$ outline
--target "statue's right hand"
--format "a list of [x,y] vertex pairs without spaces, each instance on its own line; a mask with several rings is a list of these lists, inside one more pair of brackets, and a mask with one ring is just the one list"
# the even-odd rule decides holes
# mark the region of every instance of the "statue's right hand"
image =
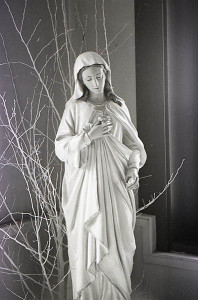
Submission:
[[111,130],[113,126],[111,121],[107,120],[109,121],[104,122],[98,121],[96,122],[88,133],[88,135],[91,141],[95,139],[100,138],[106,136],[108,136],[109,135]]

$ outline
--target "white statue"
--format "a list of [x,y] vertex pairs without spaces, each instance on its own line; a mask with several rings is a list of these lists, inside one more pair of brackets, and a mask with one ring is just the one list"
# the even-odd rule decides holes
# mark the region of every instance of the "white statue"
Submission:
[[73,95],[66,105],[55,141],[55,152],[59,159],[65,163],[65,172],[62,187],[62,204],[65,216],[68,236],[68,249],[72,280],[73,292],[73,299],[90,300],[129,300],[131,292],[131,275],[133,263],[133,257],[135,250],[134,229],[136,217],[136,211],[133,190],[138,187],[139,183],[138,171],[144,164],[146,160],[146,152],[134,126],[131,121],[129,113],[124,101],[114,94],[111,83],[111,76],[109,67],[102,57],[94,52],[85,52],[77,57],[74,67],[75,89]]

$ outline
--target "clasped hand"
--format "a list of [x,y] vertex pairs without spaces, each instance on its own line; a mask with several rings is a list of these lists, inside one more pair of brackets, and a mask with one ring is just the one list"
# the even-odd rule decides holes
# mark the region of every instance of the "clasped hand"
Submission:
[[96,122],[88,133],[88,135],[91,141],[92,140],[97,139],[102,137],[110,135],[110,132],[113,127],[113,126],[112,122],[110,118],[107,119],[101,122],[99,119],[97,122]]

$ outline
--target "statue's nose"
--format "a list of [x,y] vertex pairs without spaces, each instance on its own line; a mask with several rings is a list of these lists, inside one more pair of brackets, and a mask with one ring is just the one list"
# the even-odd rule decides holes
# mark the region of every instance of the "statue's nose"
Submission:
[[98,81],[95,77],[94,79],[95,87],[98,87]]

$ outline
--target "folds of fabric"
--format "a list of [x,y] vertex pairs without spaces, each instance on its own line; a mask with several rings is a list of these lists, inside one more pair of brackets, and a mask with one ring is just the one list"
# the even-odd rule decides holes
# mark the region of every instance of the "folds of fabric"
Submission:
[[93,110],[91,106],[83,101],[69,103],[64,113],[57,135],[55,145],[56,154],[65,164],[65,173],[62,186],[62,203],[67,225],[69,258],[72,275],[73,295],[74,299],[97,299],[98,284],[103,284],[107,287],[109,292],[100,296],[101,300],[120,299],[130,300],[131,282],[130,277],[133,264],[133,256],[135,249],[134,231],[136,212],[133,191],[127,191],[125,184],[126,173],[131,166],[139,168],[144,164],[146,157],[143,145],[138,137],[137,132],[130,120],[126,108],[120,108],[117,104],[111,103],[106,109],[107,114],[111,117],[114,127],[111,135],[95,140],[88,145],[84,142],[85,126],[95,122],[98,112]]

